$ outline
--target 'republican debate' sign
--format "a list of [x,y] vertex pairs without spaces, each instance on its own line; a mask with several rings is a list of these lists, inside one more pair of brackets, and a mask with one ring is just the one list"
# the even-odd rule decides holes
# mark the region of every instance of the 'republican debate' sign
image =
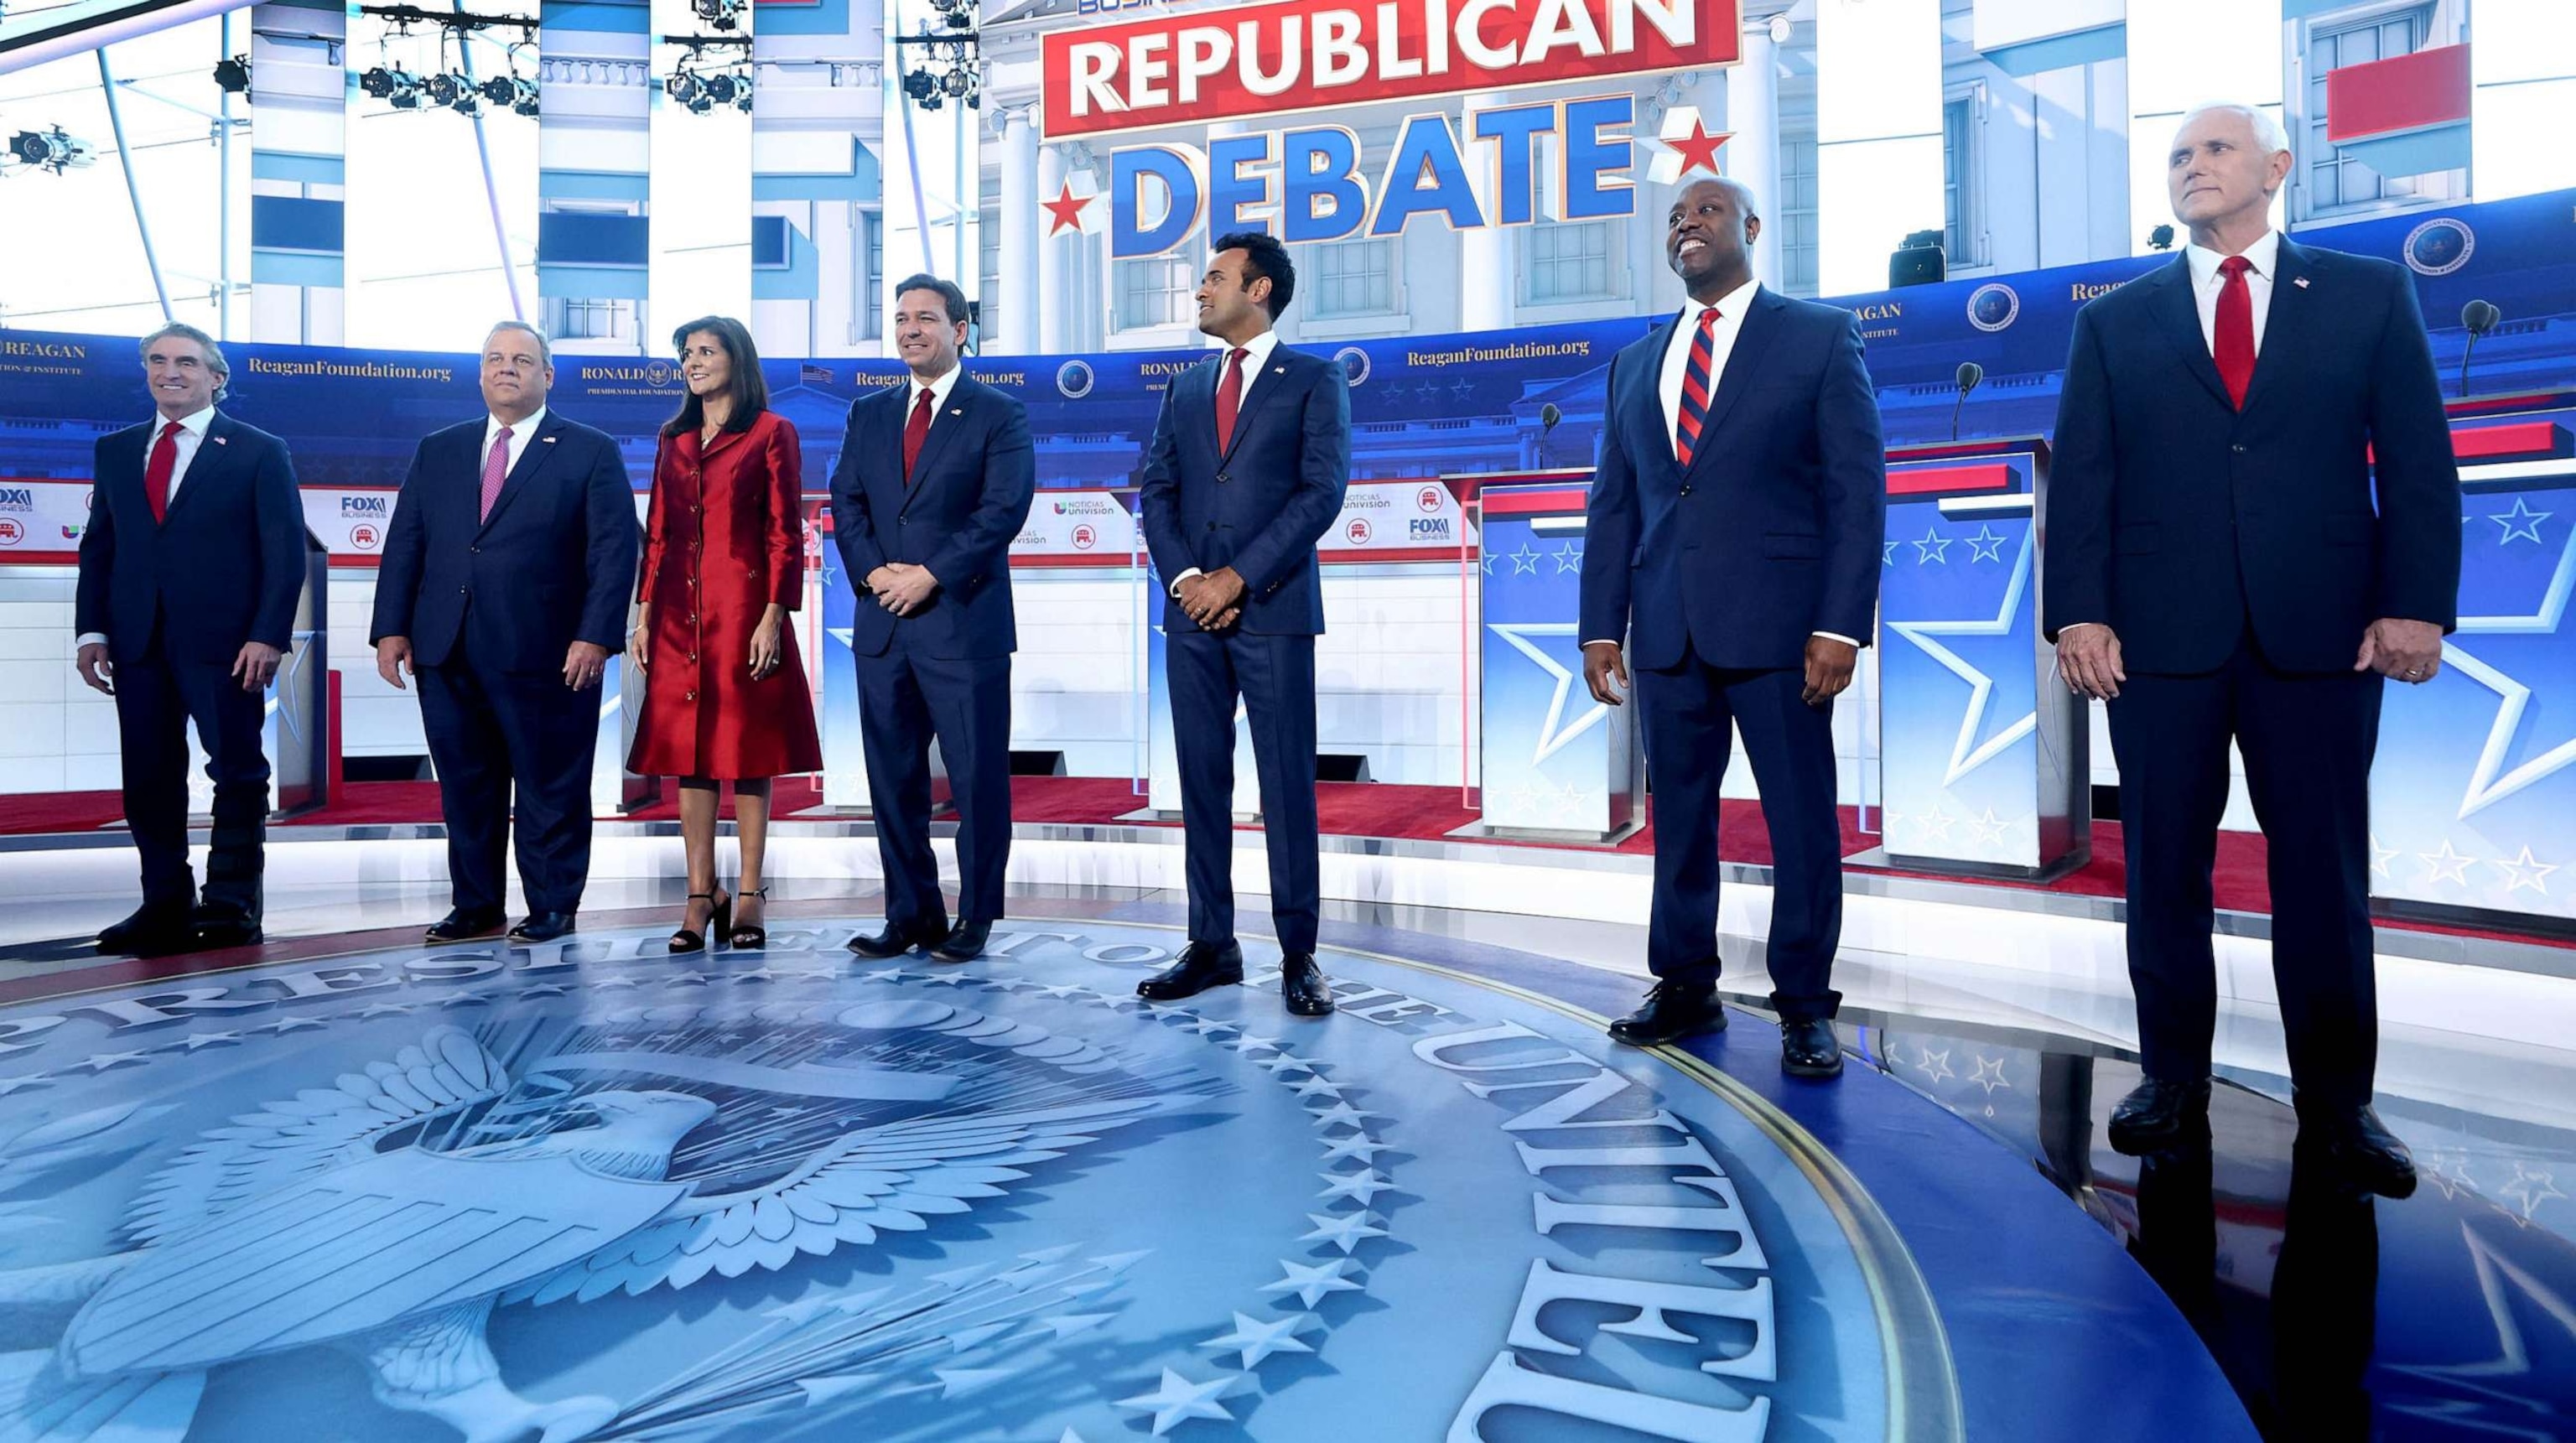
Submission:
[[[1739,57],[1738,0],[1280,0],[1275,3],[1064,29],[1042,36],[1043,120],[1051,141],[1404,100],[1729,65]],[[1457,118],[1443,111],[1407,116],[1381,165],[1365,165],[1352,130],[1329,123],[1216,137],[1204,147],[1176,141],[1132,144],[1108,152],[1112,256],[1157,255],[1200,231],[1261,228],[1294,242],[1398,234],[1415,216],[1436,216],[1454,228],[1633,215],[1634,95],[1620,93],[1560,101],[1484,104]],[[1715,136],[1684,106],[1669,117],[1661,143],[1679,157],[1678,173],[1715,168]],[[1067,188],[1044,202],[1056,230],[1085,228],[1086,197]]]

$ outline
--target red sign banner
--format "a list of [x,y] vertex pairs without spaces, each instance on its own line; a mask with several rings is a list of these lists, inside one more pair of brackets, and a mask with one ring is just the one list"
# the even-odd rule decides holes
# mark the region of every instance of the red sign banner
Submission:
[[1732,64],[1739,54],[1738,0],[1281,0],[1275,3],[1055,31],[1042,36],[1043,131],[1051,139],[1314,110],[1388,100]]

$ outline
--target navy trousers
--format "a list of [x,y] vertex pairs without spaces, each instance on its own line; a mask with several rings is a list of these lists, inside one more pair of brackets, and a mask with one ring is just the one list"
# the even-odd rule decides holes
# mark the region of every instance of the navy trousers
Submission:
[[1319,842],[1315,793],[1316,713],[1313,636],[1168,631],[1166,662],[1183,805],[1190,940],[1217,945],[1236,940],[1232,880],[1235,711],[1240,698],[1250,726],[1267,853],[1273,918],[1279,945],[1284,953],[1312,953],[1317,943],[1319,910]]
[[602,691],[569,689],[559,671],[514,672],[478,663],[462,638],[444,663],[417,671],[428,750],[438,777],[456,908],[498,913],[506,904],[505,857],[510,848],[515,809],[515,855],[529,912],[577,912],[586,883],[592,840],[591,788]]
[[1789,1020],[1834,1016],[1841,996],[1830,988],[1831,967],[1839,941],[1842,906],[1840,837],[1830,708],[1805,704],[1802,669],[1739,670],[1710,667],[1687,649],[1678,666],[1633,672],[1653,795],[1655,844],[1648,961],[1655,977],[1706,987],[1719,975],[1716,945],[1720,867],[1718,840],[1720,785],[1731,755],[1731,724],[1742,731],[1773,846],[1773,907],[1767,953],[1774,1009]]
[[928,753],[935,736],[941,750],[959,820],[956,844],[960,877],[959,920],[990,923],[1004,916],[1005,878],[1011,841],[1010,690],[1011,657],[935,658],[906,647],[900,622],[884,655],[855,657],[865,765],[887,894],[887,918],[896,926],[921,932],[944,931],[948,926],[930,834],[932,800]]
[[124,810],[140,860],[144,903],[152,908],[183,909],[197,905],[198,891],[189,859],[186,728],[192,720],[208,756],[207,772],[214,785],[208,867],[202,896],[206,909],[256,922],[261,919],[265,828],[271,771],[262,743],[266,699],[261,691],[244,691],[225,663],[173,660],[156,634],[140,655],[114,664],[113,679],[120,737]]
[[2208,1076],[2216,1011],[2212,879],[2217,831],[2229,793],[2229,741],[2243,753],[2249,798],[2268,844],[2273,964],[2294,1087],[2302,1105],[2359,1106],[2372,1095],[2377,1033],[2369,879],[2368,779],[2377,739],[2383,683],[2377,673],[2289,673],[2261,657],[2249,631],[2229,663],[2212,673],[2130,676],[2108,705],[2127,855],[2128,961],[2138,1006],[2143,1069],[2150,1076],[2184,1083]]

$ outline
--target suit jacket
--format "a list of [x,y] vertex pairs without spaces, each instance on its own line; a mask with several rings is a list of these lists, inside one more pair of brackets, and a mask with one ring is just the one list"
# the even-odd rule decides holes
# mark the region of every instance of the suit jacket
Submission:
[[146,648],[158,623],[166,653],[174,659],[230,665],[249,640],[287,651],[305,577],[306,529],[289,451],[283,440],[217,412],[171,499],[164,521],[155,522],[144,492],[144,473],[160,422],[141,424],[103,437],[96,443],[90,517],[80,540],[75,633],[105,633],[112,660],[126,661]]
[[2120,637],[2125,667],[2154,674],[2215,670],[2232,656],[2249,622],[2265,658],[2288,671],[2350,670],[2369,622],[2385,616],[2454,625],[2460,556],[2458,481],[2434,368],[2411,280],[2397,264],[2301,246],[2283,238],[2256,368],[2241,413],[2229,402],[2201,329],[2184,257],[2087,304],[2076,319],[2043,508],[2043,625],[2050,640],[2073,622],[2109,623]]
[[549,409],[485,519],[479,513],[486,419],[482,417],[434,432],[420,443],[396,503],[378,573],[370,641],[401,635],[412,640],[416,665],[440,666],[463,639],[479,662],[510,671],[559,671],[576,639],[621,652],[637,569],[639,533],[631,484],[614,439]]
[[859,655],[882,655],[903,625],[906,644],[937,658],[964,659],[1009,655],[1017,648],[1007,549],[1026,522],[1034,491],[1034,448],[1024,406],[1014,398],[961,373],[924,441],[908,485],[903,470],[903,435],[911,403],[911,383],[854,401],[831,485],[834,542],[853,587],[864,592],[866,577],[888,561],[923,565],[939,582],[927,605],[902,619],[871,603],[858,606],[850,645]]
[[1661,369],[1678,317],[1622,350],[1612,361],[1598,467],[1589,499],[1581,579],[1580,634],[1585,641],[1628,638],[1633,664],[1650,668],[1674,666],[1688,649],[1712,667],[1769,669],[1801,666],[1811,633],[1824,630],[1865,643],[1872,637],[1883,556],[1885,465],[1879,410],[1863,360],[1858,319],[1839,308],[1786,298],[1766,288],[1757,291],[1713,393],[1690,468],[1680,466],[1659,395]]
[[[1166,585],[1192,567],[1208,573],[1231,565],[1246,582],[1239,629],[1252,634],[1317,635],[1325,631],[1316,544],[1340,512],[1349,477],[1350,436],[1347,380],[1340,364],[1277,345],[1243,400],[1228,449],[1219,454],[1215,430],[1215,397],[1223,353],[1192,366],[1171,381],[1139,482],[1142,525],[1157,573]],[[1166,632],[1199,629],[1167,594],[1163,622]]]

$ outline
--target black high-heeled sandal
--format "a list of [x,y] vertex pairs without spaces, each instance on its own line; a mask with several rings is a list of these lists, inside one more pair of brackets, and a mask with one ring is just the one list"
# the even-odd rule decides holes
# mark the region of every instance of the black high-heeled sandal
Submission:
[[705,899],[712,903],[711,925],[706,933],[685,927],[676,930],[668,942],[668,951],[673,954],[695,953],[707,950],[710,936],[730,937],[733,897],[719,892],[686,894],[689,901]]
[[[739,926],[728,928],[728,943],[735,950],[763,950],[766,944],[766,929],[762,923],[747,922]],[[763,905],[763,916],[765,922],[765,907],[771,887],[765,885],[760,888],[741,891],[739,897],[759,898]]]

